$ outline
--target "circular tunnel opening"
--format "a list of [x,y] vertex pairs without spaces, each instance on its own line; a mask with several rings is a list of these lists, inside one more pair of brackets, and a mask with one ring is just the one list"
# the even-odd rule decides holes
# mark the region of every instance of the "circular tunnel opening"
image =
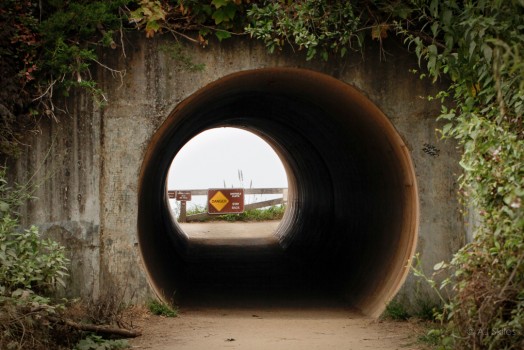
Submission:
[[[287,197],[288,177],[282,161],[271,145],[255,134],[247,130],[229,127],[207,129],[196,136],[183,146],[173,160],[168,173],[167,186],[170,195],[169,203],[173,217],[189,240],[213,243],[220,239],[238,239],[242,241],[273,236],[285,212]],[[208,189],[221,189],[242,188],[244,193],[244,211],[239,214],[209,215]],[[180,195],[177,200],[177,191]]]
[[[393,126],[382,112],[362,94],[348,84],[323,74],[303,69],[283,68],[270,68],[240,72],[227,76],[199,90],[177,106],[153,137],[146,154],[141,173],[139,194],[138,231],[139,246],[151,285],[158,295],[167,299],[198,294],[199,290],[220,290],[240,292],[277,290],[281,293],[298,293],[315,290],[343,295],[352,306],[369,315],[378,315],[400,287],[408,272],[408,262],[415,248],[418,225],[418,202],[415,176],[408,150]],[[225,126],[240,128],[251,131],[269,143],[282,160],[288,175],[288,206],[283,220],[275,234],[275,241],[267,244],[218,245],[197,251],[169,213],[166,179],[172,159],[189,140],[205,130]]]

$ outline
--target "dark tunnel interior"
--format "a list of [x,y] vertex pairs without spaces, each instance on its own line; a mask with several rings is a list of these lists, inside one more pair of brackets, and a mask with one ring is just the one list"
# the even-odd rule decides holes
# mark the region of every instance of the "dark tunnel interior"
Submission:
[[[316,293],[341,296],[352,306],[369,315],[377,315],[399,289],[408,272],[406,266],[415,249],[418,224],[418,201],[416,181],[409,153],[401,138],[384,114],[361,93],[351,86],[324,74],[302,69],[282,68],[269,68],[241,72],[227,76],[199,90],[177,106],[151,140],[143,165],[140,178],[138,229],[140,251],[153,289],[161,298],[168,299],[174,295],[181,300],[199,295],[202,290],[222,291],[227,294],[271,293],[275,291],[291,298],[301,293]],[[224,126],[242,128],[262,137],[279,155],[287,171],[289,187],[288,207],[281,223],[275,234],[277,243],[273,245],[248,244],[232,246],[219,245],[195,248],[169,213],[166,184],[167,173],[175,155],[192,138],[205,130]]]

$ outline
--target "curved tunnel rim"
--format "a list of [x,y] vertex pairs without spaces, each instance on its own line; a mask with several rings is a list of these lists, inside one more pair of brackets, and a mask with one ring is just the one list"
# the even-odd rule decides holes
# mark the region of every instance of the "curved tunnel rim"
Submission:
[[[175,106],[159,128],[153,133],[144,156],[140,176],[138,196],[139,208],[143,197],[144,174],[148,168],[151,158],[158,150],[159,141],[172,124],[176,124],[177,117],[184,109],[193,104],[198,104],[198,98],[227,83],[246,75],[284,73],[290,75],[306,75],[329,81],[333,84],[343,84],[346,90],[344,94],[348,98],[355,99],[364,104],[369,108],[382,126],[388,129],[387,135],[394,138],[395,144],[401,150],[398,154],[404,163],[400,168],[406,172],[405,177],[410,179],[410,183],[405,186],[409,187],[410,207],[407,232],[409,230],[408,240],[401,245],[407,248],[401,260],[405,263],[395,269],[396,273],[394,278],[389,278],[387,283],[382,288],[382,298],[371,298],[367,300],[361,301],[361,309],[366,310],[365,314],[376,317],[382,312],[388,302],[392,299],[402,286],[408,275],[412,257],[415,251],[418,237],[420,214],[418,190],[414,165],[409,151],[403,139],[391,121],[365,94],[349,83],[335,78],[322,72],[301,68],[277,67],[262,68],[246,70],[225,75],[210,83],[197,89]],[[147,261],[147,255],[141,243],[141,238],[144,234],[140,227],[140,208],[138,214],[138,224],[137,231],[141,263],[146,273],[148,282],[153,292],[161,299],[167,300],[162,290],[153,279]],[[287,162],[281,158],[283,165]],[[254,132],[247,127],[248,132]],[[267,142],[273,147],[269,141],[263,138]]]

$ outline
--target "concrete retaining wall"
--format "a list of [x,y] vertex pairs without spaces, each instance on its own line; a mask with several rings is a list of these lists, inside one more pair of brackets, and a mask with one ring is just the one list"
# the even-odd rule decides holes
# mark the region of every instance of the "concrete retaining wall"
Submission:
[[[262,45],[247,39],[233,39],[204,48],[187,45],[184,52],[196,63],[206,64],[202,72],[189,72],[164,49],[174,42],[169,38],[129,37],[125,47],[126,58],[119,50],[103,51],[100,59],[107,67],[126,72],[122,79],[101,67],[97,68],[97,78],[108,99],[107,105],[101,108],[83,94],[77,93],[56,103],[69,111],[56,122],[44,119],[41,124],[41,133],[29,140],[30,148],[18,161],[15,168],[20,181],[31,176],[41,185],[35,196],[39,197],[24,210],[24,222],[40,225],[42,232],[57,239],[67,246],[72,260],[70,282],[65,294],[96,298],[105,291],[121,289],[127,299],[144,300],[151,292],[141,261],[137,238],[138,182],[144,154],[156,130],[178,104],[193,93],[210,83],[231,73],[266,67],[298,67],[325,73],[353,86],[378,106],[391,121],[411,151],[418,182],[420,201],[420,228],[417,250],[421,253],[423,265],[429,272],[435,263],[447,258],[462,245],[465,230],[456,199],[459,152],[453,143],[441,141],[435,131],[439,126],[435,119],[440,108],[438,102],[430,102],[425,97],[438,91],[429,81],[420,79],[408,71],[417,67],[416,59],[398,44],[391,42],[385,47],[387,60],[383,61],[377,47],[370,47],[362,56],[356,53],[345,59],[306,62],[303,53],[287,51],[269,55]],[[417,282],[410,276],[401,292],[403,297],[414,301],[419,297]]]

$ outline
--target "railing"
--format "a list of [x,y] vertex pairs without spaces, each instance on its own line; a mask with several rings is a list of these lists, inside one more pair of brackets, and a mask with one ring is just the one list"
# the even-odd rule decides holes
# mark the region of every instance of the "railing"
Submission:
[[[288,188],[249,188],[244,190],[244,195],[254,195],[258,194],[262,195],[275,194],[281,194],[283,198],[278,198],[247,204],[244,205],[244,211],[282,204],[287,203],[288,192]],[[181,200],[179,222],[186,222],[202,220],[217,214],[202,213],[190,215],[187,215],[187,200]],[[169,198],[176,198],[176,193],[177,191],[191,194],[191,196],[208,196],[208,189],[185,189],[183,190],[169,190],[168,193]]]

